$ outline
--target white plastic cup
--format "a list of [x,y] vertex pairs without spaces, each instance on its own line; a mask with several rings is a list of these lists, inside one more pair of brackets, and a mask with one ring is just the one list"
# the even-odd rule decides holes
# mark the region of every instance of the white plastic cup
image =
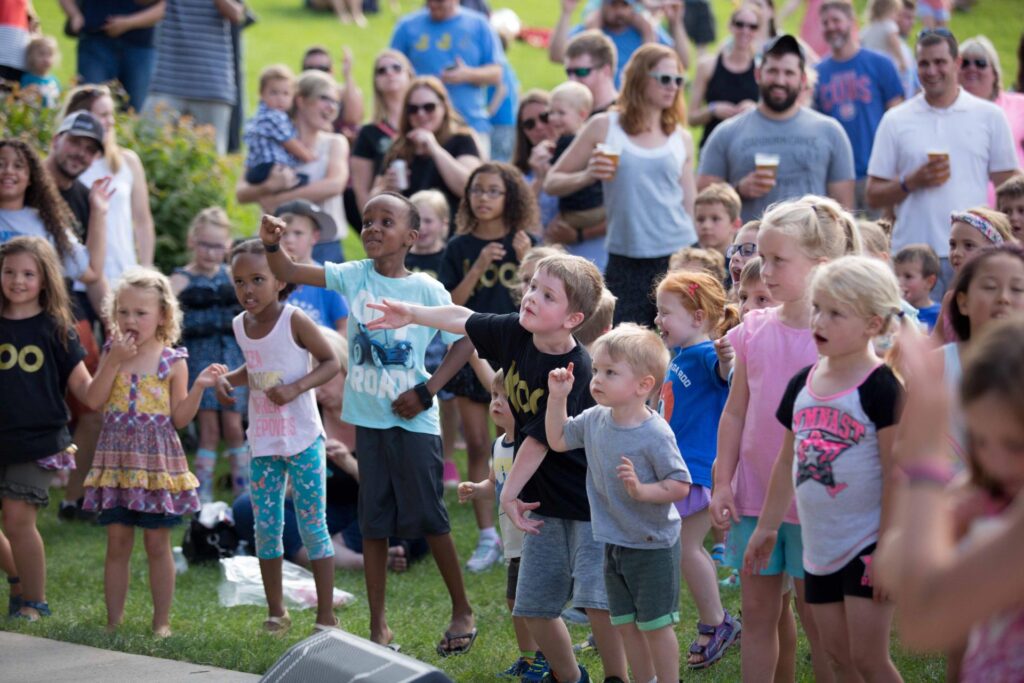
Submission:
[[390,168],[394,171],[398,189],[403,192],[409,189],[408,166],[405,160],[401,159],[396,159],[391,163]]

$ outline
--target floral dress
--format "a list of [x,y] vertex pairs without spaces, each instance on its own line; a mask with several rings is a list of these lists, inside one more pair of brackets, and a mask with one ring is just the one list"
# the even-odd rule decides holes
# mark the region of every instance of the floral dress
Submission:
[[189,470],[185,455],[171,417],[170,392],[170,373],[173,363],[186,360],[188,354],[185,349],[164,348],[155,374],[118,373],[104,410],[103,424],[92,467],[86,479],[83,508],[87,510],[108,510],[120,507],[136,512],[177,516],[198,511],[200,506],[197,492],[198,480]]

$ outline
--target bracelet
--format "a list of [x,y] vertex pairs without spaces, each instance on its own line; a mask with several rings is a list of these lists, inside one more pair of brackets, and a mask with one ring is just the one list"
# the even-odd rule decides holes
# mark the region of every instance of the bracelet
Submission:
[[422,405],[425,410],[431,408],[433,404],[433,396],[427,387],[425,382],[421,382],[413,387],[413,389],[416,393]]
[[263,245],[267,253],[275,253],[279,251],[280,247],[280,243],[269,244],[263,241]]
[[909,195],[912,192],[906,183],[906,178],[905,174],[900,176],[899,181],[899,186],[903,192]]
[[954,474],[950,466],[944,463],[927,461],[907,464],[901,467],[908,484],[912,485],[925,484],[936,486],[942,488],[946,487],[953,478]]

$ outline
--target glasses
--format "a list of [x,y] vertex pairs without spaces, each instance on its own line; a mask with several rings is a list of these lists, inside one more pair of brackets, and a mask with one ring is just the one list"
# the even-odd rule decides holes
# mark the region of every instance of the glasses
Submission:
[[227,248],[225,244],[221,243],[215,243],[203,241],[197,241],[195,245],[197,249],[203,249],[207,251],[216,253],[226,251]]
[[338,109],[341,105],[340,100],[337,99],[329,95],[324,94],[319,96],[318,100],[322,103],[330,104],[333,108]]
[[375,72],[377,76],[381,76],[386,74],[390,71],[394,73],[398,73],[402,71],[402,65],[395,63],[390,64],[383,64],[377,67]]
[[331,73],[332,69],[331,65],[324,65],[305,65],[304,68],[306,70],[313,70],[320,71],[326,73]]
[[485,189],[480,187],[470,187],[469,194],[474,197],[485,196],[490,199],[496,199],[506,195],[505,191],[494,188]]
[[939,36],[945,38],[952,38],[953,34],[949,29],[942,27],[938,27],[934,28],[922,29],[917,36],[917,41],[919,41],[923,38],[932,35]]
[[746,29],[752,31],[756,31],[759,29],[760,25],[757,23],[744,22],[739,20],[733,20],[731,23],[732,26],[737,29]]
[[661,85],[667,87],[674,85],[677,89],[682,86],[684,79],[681,75],[656,72],[652,72],[648,75],[651,77]]
[[728,260],[738,255],[744,258],[750,258],[757,254],[757,247],[756,243],[751,243],[747,243],[735,244],[728,247],[726,251],[726,259]]
[[568,68],[568,66],[565,70],[567,77],[586,78],[593,72],[596,67],[578,67]]
[[535,118],[525,119],[522,123],[522,127],[527,131],[532,131],[538,124],[548,124],[550,113],[546,111],[541,113]]
[[438,106],[436,102],[428,102],[421,105],[415,104],[411,104],[407,105],[407,113],[411,116],[418,114],[421,110],[427,114],[433,114],[436,110]]
[[975,59],[968,58],[964,58],[962,62],[961,68],[964,69],[968,68],[969,66],[973,66],[979,70],[984,70],[989,66],[989,61],[985,58],[980,57]]

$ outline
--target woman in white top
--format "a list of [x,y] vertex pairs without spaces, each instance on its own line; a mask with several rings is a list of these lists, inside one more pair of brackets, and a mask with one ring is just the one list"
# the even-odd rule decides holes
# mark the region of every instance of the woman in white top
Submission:
[[137,265],[153,266],[155,245],[155,230],[150,208],[146,172],[139,157],[134,151],[117,145],[115,122],[115,106],[109,89],[102,85],[88,85],[73,89],[68,95],[62,117],[80,110],[90,111],[105,127],[104,156],[97,160],[77,179],[88,187],[96,180],[108,176],[112,178],[110,188],[113,192],[107,214],[107,256],[102,270],[111,286],[127,268]]
[[684,70],[675,51],[664,46],[648,43],[634,52],[623,73],[623,88],[617,105],[610,112],[592,117],[545,178],[544,191],[557,196],[570,194],[597,180],[602,181],[608,224],[606,242],[609,258],[605,273],[607,287],[617,298],[615,322],[629,321],[653,327],[656,309],[651,293],[658,278],[667,270],[669,257],[675,251],[696,241],[692,217],[696,193],[693,166],[693,139],[683,125],[686,120],[683,87]]
[[339,262],[344,260],[340,241],[345,235],[348,226],[343,205],[343,193],[348,182],[349,168],[349,144],[343,135],[334,133],[333,124],[340,105],[338,86],[330,76],[321,71],[311,70],[302,73],[298,80],[292,115],[299,139],[309,149],[315,150],[316,159],[295,169],[295,172],[307,174],[309,181],[306,185],[290,189],[296,181],[292,169],[275,169],[267,180],[258,185],[250,185],[241,177],[236,186],[236,199],[242,203],[258,202],[263,210],[272,213],[278,206],[296,199],[305,199],[319,205],[322,210],[330,215],[340,230],[334,234],[321,234],[313,253],[314,260]]

